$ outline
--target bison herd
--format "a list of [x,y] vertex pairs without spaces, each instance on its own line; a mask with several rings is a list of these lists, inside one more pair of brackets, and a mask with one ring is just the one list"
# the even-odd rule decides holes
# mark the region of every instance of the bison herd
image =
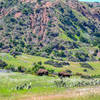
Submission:
[[[48,70],[44,69],[40,69],[37,71],[37,75],[41,76],[46,75],[50,74],[49,73]],[[64,72],[60,72],[55,75],[58,75],[58,77],[68,77],[69,78],[73,75],[70,73]]]

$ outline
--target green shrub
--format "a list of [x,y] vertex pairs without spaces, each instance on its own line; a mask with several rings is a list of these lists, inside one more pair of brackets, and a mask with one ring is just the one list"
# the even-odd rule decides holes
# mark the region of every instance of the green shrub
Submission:
[[85,72],[88,72],[88,70],[86,69],[82,70]]
[[42,62],[40,61],[37,63],[40,65],[42,65]]
[[36,72],[35,73],[40,69],[45,69],[45,67],[38,64],[35,64],[33,68],[32,67],[32,71]]
[[100,78],[100,75],[92,75],[94,76],[90,76],[93,78]]
[[47,68],[49,74],[53,74],[55,71],[55,70],[51,68]]
[[26,70],[26,68],[25,67],[19,66],[18,68],[18,72],[25,72]]
[[95,69],[90,65],[87,63],[80,63],[81,67],[86,68],[93,70]]
[[0,68],[3,68],[7,66],[7,63],[1,60],[0,61]]
[[68,69],[65,71],[68,73],[72,73],[72,71]]
[[63,51],[55,51],[54,54],[54,56],[62,57],[66,57],[65,52]]
[[76,59],[77,58],[81,61],[87,61],[89,57],[87,53],[81,52],[76,52],[75,55]]
[[5,67],[5,69],[10,70],[14,72],[18,72],[18,70],[16,66],[12,65],[9,65]]
[[0,30],[3,30],[3,26],[0,25]]
[[40,4],[41,4],[41,0],[37,0],[37,3]]
[[17,23],[17,20],[14,18],[10,18],[10,21],[13,23]]
[[96,49],[93,54],[93,56],[97,56],[98,50],[99,49]]
[[80,41],[87,43],[89,43],[88,39],[84,38],[86,37],[80,36]]
[[2,48],[4,44],[1,42],[0,43],[0,48]]
[[81,78],[89,79],[93,78],[89,75],[81,75]]

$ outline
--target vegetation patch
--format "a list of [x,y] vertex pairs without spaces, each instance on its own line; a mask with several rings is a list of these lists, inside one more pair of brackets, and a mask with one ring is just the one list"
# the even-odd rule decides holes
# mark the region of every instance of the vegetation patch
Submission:
[[0,61],[0,68],[3,68],[7,66],[7,63],[1,60]]
[[91,70],[95,70],[90,64],[86,63],[80,63],[81,67],[90,69]]
[[65,61],[66,62],[61,62],[50,60],[46,61],[45,64],[47,64],[51,65],[55,67],[61,67],[69,65],[69,63]]

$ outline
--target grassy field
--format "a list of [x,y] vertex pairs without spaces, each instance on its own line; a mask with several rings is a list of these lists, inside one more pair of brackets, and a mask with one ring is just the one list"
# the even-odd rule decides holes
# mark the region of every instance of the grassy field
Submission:
[[[54,93],[58,91],[62,91],[65,89],[63,88],[56,88],[56,86],[54,84],[54,80],[58,79],[57,78],[45,76],[41,77],[27,74],[16,73],[12,73],[13,72],[9,73],[0,73],[0,100],[13,100],[18,99],[24,96],[25,98],[25,95],[42,95],[46,94],[45,95],[50,93]],[[16,86],[19,86],[24,84],[25,83],[29,84],[31,82],[32,84],[32,89],[30,89],[16,90]]]
[[[0,100],[25,100],[22,98],[27,98],[33,96],[40,96],[52,94],[56,94],[60,93],[61,94],[66,90],[69,88],[60,87],[58,88],[54,83],[55,80],[59,80],[60,79],[56,76],[57,77],[44,76],[42,77],[34,75],[29,74],[19,73],[9,72],[11,73],[0,73]],[[26,68],[30,68],[34,66],[34,63],[41,61],[43,65],[47,68],[51,68],[55,70],[55,72],[63,71],[67,69],[69,69],[74,73],[80,72],[81,73],[95,75],[100,75],[100,62],[88,62],[95,70],[86,69],[89,71],[87,72],[83,72],[84,68],[82,68],[78,62],[70,62],[70,64],[69,66],[65,66],[61,68],[57,68],[53,66],[44,64],[44,62],[49,60],[50,59],[36,56],[27,55],[25,54],[18,56],[15,58],[9,54],[5,53],[0,53],[0,59],[1,59],[9,64],[7,65],[14,65],[15,67],[20,66],[22,66]],[[80,96],[81,97],[71,98],[65,98],[61,97],[53,99],[51,100],[99,100],[100,96],[98,94],[88,95],[84,97]],[[65,79],[66,82],[70,89],[71,88],[75,88],[77,87],[72,87],[70,86],[71,82],[73,83],[77,83],[79,79],[80,83],[81,82],[84,80],[78,77],[74,76],[70,78],[72,79]],[[32,89],[30,89],[16,90],[16,86],[19,86],[25,84],[25,83],[30,84],[30,81],[32,84]],[[83,81],[87,81],[89,80],[85,80]],[[27,100],[29,100],[28,98]],[[32,100],[34,100],[33,98]],[[39,100],[38,98],[37,100]],[[47,100],[49,100],[48,98]]]
[[16,66],[22,66],[26,68],[30,68],[34,66],[34,63],[36,63],[40,61],[42,62],[43,66],[44,66],[49,69],[54,69],[55,71],[56,72],[65,71],[63,70],[70,69],[74,74],[78,72],[85,74],[96,75],[100,75],[100,61],[96,62],[87,62],[96,70],[86,69],[89,71],[86,72],[82,71],[86,68],[82,68],[80,65],[80,63],[76,62],[70,62],[70,65],[59,68],[55,67],[51,65],[44,64],[44,62],[50,60],[47,58],[45,58],[37,56],[33,56],[24,54],[16,57],[15,59],[13,56],[12,56],[8,54],[4,53],[0,53],[0,59],[1,59],[5,61],[10,65],[10,64]]
[[17,67],[20,66],[22,66],[26,68],[31,68],[35,65],[33,64],[36,63],[40,61],[41,61],[43,66],[49,69],[53,69],[57,71],[57,72],[62,70],[66,67],[62,68],[56,68],[51,65],[48,65],[44,64],[44,62],[50,60],[47,58],[36,56],[27,55],[25,54],[18,56],[15,58],[12,56],[6,53],[0,53],[0,59],[5,60],[3,61],[7,62],[8,65],[13,65]]
[[[52,100],[50,99],[55,100],[100,100],[97,98],[100,98],[100,95],[98,93],[98,89],[100,94],[100,87],[94,88],[94,91],[97,91],[97,95],[96,93],[92,95],[91,94],[87,94],[87,92],[90,93],[89,87],[80,87],[82,88],[74,87],[65,88],[63,87],[56,87],[56,85],[54,83],[55,80],[59,80],[59,78],[58,77],[54,77],[42,76],[43,77],[28,74],[16,73],[11,72],[9,73],[0,73],[0,100],[35,100],[33,99],[31,98],[37,97],[37,99],[36,100]],[[31,81],[32,85],[32,88],[30,89],[25,89],[27,88],[20,90],[16,90],[16,86],[18,86],[22,85],[26,83],[29,84]],[[78,81],[82,81],[84,79],[76,78],[78,77],[73,77],[70,79],[65,79],[68,84],[66,84],[70,86],[69,81],[73,82],[74,83]],[[86,94],[88,96],[83,97],[84,94],[85,96]],[[40,98],[42,97],[42,99],[38,99]],[[85,80],[85,81],[89,81],[87,80]]]

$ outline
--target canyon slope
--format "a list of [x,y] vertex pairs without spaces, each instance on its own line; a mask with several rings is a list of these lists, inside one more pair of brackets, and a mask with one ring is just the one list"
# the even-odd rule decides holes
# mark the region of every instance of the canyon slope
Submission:
[[10,52],[11,54],[15,52],[16,54],[21,53],[25,53],[33,55],[45,57],[59,60],[66,59],[70,61],[95,61],[100,60],[100,50],[99,52],[100,46],[100,3],[94,2],[80,2],[76,0],[0,0],[0,52]]

